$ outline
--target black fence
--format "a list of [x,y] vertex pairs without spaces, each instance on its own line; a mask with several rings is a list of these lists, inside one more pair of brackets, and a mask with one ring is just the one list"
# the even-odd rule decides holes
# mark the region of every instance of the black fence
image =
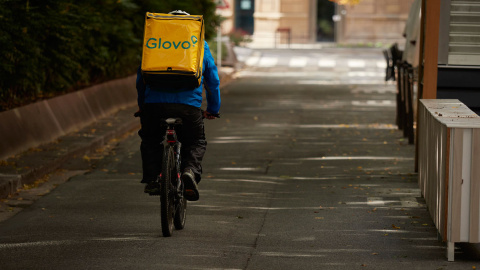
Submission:
[[402,61],[402,51],[398,49],[398,45],[394,43],[388,50],[384,50],[383,53],[387,63],[385,81],[393,80],[397,82],[396,104],[397,109],[396,116],[396,123],[399,129],[403,131],[403,136],[408,139],[409,144],[414,144],[415,137],[414,116],[414,86],[415,74],[414,69],[411,65],[404,61]]

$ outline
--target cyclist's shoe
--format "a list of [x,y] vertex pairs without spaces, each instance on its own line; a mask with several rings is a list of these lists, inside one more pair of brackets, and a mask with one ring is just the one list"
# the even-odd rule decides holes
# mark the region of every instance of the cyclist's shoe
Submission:
[[184,171],[181,177],[181,179],[184,183],[185,189],[184,194],[185,198],[189,201],[195,201],[199,200],[199,195],[198,188],[197,184],[195,180],[195,176],[191,169],[189,169]]
[[[148,183],[153,182],[155,181],[154,178],[150,177],[142,177],[142,179],[140,183],[145,184],[150,184]],[[156,181],[159,181],[157,182],[161,181],[159,180],[162,174],[160,172],[159,176],[156,177]]]
[[149,182],[145,187],[144,192],[149,194],[152,195],[160,195],[160,186],[158,182]]

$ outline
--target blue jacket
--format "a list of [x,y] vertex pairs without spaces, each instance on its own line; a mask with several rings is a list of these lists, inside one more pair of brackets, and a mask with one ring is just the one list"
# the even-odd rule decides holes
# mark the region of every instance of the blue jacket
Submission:
[[206,110],[210,113],[217,114],[219,111],[221,102],[220,95],[220,82],[217,67],[216,67],[207,43],[205,40],[203,66],[201,83],[198,88],[191,90],[176,92],[169,92],[168,89],[155,89],[149,85],[145,85],[141,71],[141,64],[137,72],[136,86],[138,95],[138,99],[137,99],[139,108],[142,109],[145,103],[176,103],[185,104],[200,108],[202,104],[202,98],[203,84],[206,90],[207,106]]

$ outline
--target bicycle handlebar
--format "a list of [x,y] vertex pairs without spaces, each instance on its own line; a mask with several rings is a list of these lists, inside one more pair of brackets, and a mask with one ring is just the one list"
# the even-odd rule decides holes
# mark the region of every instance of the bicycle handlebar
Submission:
[[219,113],[215,114],[207,112],[207,114],[213,116],[217,118],[220,118],[220,114]]

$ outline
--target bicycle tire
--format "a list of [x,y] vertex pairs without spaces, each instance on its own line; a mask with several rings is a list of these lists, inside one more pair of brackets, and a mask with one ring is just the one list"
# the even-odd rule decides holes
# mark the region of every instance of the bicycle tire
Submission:
[[[177,230],[181,230],[185,227],[187,207],[187,201],[185,197],[183,196],[182,196],[181,200],[180,198],[176,206],[176,208],[174,220],[174,225]],[[182,195],[183,195],[183,191],[184,189],[182,186]]]
[[172,172],[174,165],[174,152],[172,147],[168,147],[163,159],[162,166],[161,191],[160,197],[161,211],[161,221],[162,233],[164,237],[169,237],[173,234],[175,210],[174,201],[175,201],[174,194],[174,188],[171,181],[172,177]]
[[185,225],[187,208],[187,201],[184,195],[184,183],[180,179],[180,164],[181,160],[180,153],[180,146],[176,150],[178,151],[175,156],[176,156],[175,165],[174,175],[177,177],[174,182],[176,184],[180,183],[180,190],[177,189],[175,204],[175,212],[174,223],[175,229],[180,230],[184,229]]

